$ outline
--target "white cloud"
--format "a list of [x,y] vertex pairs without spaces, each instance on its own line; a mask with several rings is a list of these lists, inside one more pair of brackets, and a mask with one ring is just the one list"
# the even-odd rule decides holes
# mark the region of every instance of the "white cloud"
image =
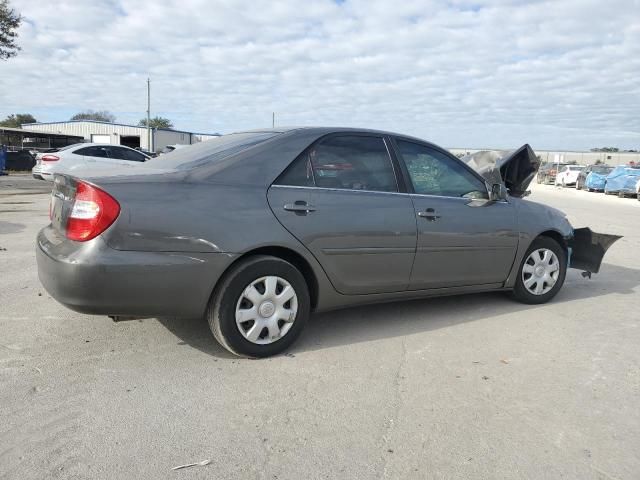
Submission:
[[76,111],[87,108],[112,110],[122,122],[135,122],[144,116],[147,74],[152,78],[152,110],[173,120],[177,128],[224,132],[270,125],[272,111],[276,111],[278,124],[341,125],[381,128],[417,135],[447,146],[516,146],[527,141],[538,148],[584,148],[607,145],[640,148],[640,16],[639,0],[494,1],[438,0],[401,2],[358,0],[342,2],[254,1],[249,2],[184,0],[177,2],[146,0],[59,1],[11,0],[26,19],[20,33],[21,55],[0,65],[0,115],[29,111],[42,121],[66,119]]

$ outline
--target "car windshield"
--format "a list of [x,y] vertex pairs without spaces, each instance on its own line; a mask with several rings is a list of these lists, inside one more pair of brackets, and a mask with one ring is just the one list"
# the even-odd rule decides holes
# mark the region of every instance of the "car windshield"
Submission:
[[599,174],[607,174],[611,172],[613,168],[614,167],[606,166],[595,166],[593,167],[592,168],[592,172]]
[[571,166],[570,165],[569,170],[574,171],[579,171],[585,168],[584,166]]
[[279,132],[245,132],[225,135],[193,145],[188,148],[178,149],[146,162],[145,164],[154,168],[164,168],[180,170],[184,170],[194,168],[208,164],[215,163],[228,157],[265,141],[275,136]]

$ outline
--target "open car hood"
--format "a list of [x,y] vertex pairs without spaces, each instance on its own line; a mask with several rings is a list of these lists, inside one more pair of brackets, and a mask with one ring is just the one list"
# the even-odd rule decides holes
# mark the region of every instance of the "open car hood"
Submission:
[[480,151],[463,157],[460,159],[483,176],[491,185],[503,182],[512,197],[522,197],[526,195],[527,188],[533,179],[540,165],[540,161],[529,145],[526,144],[511,152],[499,151]]

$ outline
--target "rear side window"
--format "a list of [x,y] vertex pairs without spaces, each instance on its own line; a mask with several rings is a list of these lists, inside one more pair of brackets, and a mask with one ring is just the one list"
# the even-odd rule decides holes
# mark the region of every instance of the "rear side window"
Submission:
[[398,188],[394,171],[387,149],[382,137],[345,135],[330,137],[319,142],[297,158],[285,171],[275,183],[280,185],[303,186],[315,186],[321,188],[325,188],[390,192],[397,192]]
[[309,160],[308,152],[305,152],[298,157],[294,161],[276,181],[275,183],[279,185],[312,187],[315,186],[311,164]]
[[144,163],[154,168],[163,168],[181,170],[186,170],[216,163],[242,151],[262,143],[279,134],[279,132],[247,132],[224,135],[192,145],[188,148],[181,148],[155,158],[151,161]]
[[395,176],[390,158],[385,143],[381,137],[371,136],[336,136],[324,140],[313,146],[309,152],[309,157],[315,181],[316,187],[343,189],[394,192],[398,190]]

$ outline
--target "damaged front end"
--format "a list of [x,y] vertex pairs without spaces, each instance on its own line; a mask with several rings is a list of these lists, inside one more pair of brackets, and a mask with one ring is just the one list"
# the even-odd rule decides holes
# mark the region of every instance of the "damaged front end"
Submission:
[[485,178],[490,185],[504,183],[510,196],[520,198],[527,195],[527,189],[536,174],[541,162],[529,145],[526,144],[511,152],[495,151],[481,151],[461,157],[461,160]]
[[615,235],[598,233],[592,232],[590,228],[586,227],[573,230],[573,236],[568,242],[570,253],[569,267],[581,270],[588,273],[588,277],[592,273],[598,273],[603,259],[604,255],[610,246],[622,237]]

